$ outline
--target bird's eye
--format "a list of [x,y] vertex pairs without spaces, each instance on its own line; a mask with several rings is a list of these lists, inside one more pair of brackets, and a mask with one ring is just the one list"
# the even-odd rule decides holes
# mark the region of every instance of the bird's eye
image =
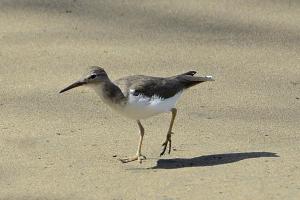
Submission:
[[96,78],[96,75],[94,74],[90,76],[89,79],[93,79]]

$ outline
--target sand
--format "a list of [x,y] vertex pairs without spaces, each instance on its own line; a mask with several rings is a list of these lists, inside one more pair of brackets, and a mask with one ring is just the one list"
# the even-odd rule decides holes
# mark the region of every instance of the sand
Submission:
[[[243,200],[288,199],[298,199],[300,195],[300,99],[300,5],[298,0],[282,1],[242,1],[236,0],[222,1],[109,1],[57,0],[53,1],[23,0],[0,0],[0,196],[1,200],[27,200],[47,199],[51,200],[146,199],[176,200],[181,199],[239,199]],[[148,159],[141,164],[137,162],[122,164],[116,159],[136,153],[139,135],[136,123],[115,113],[102,103],[95,93],[86,88],[79,88],[64,94],[58,94],[59,90],[80,77],[88,65],[98,65],[104,67],[112,79],[131,74],[144,74],[158,76],[170,76],[194,69],[201,75],[213,75],[217,81],[198,85],[185,93],[177,106],[179,112],[174,126],[173,147],[171,154],[160,157],[161,144],[165,138],[171,114],[164,114],[142,121],[146,131],[143,152]]]

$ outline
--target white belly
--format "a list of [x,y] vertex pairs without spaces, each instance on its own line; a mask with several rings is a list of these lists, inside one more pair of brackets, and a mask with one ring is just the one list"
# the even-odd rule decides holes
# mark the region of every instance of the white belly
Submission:
[[132,92],[130,92],[126,106],[121,110],[121,114],[125,115],[127,117],[134,119],[142,119],[150,117],[156,115],[160,113],[168,112],[173,108],[175,107],[177,101],[180,97],[182,93],[182,91],[181,91],[174,96],[166,99],[157,96],[147,97],[146,97],[142,95],[134,96]]

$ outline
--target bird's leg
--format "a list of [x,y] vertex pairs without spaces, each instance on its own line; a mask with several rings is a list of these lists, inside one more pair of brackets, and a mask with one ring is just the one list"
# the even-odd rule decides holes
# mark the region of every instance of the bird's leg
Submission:
[[140,131],[140,138],[137,152],[135,156],[128,158],[119,159],[122,163],[126,163],[131,162],[137,160],[140,162],[138,163],[142,163],[142,159],[143,160],[147,158],[141,154],[141,150],[142,144],[144,133],[144,129],[140,121],[141,120],[137,120],[137,123],[139,127]]
[[169,147],[168,152],[170,155],[171,149],[171,135],[175,133],[172,132],[172,129],[175,119],[177,113],[177,109],[176,108],[172,108],[171,111],[172,112],[172,116],[168,132],[166,138],[165,142],[162,144],[163,148],[163,149],[160,155],[161,157],[164,154],[169,143]]

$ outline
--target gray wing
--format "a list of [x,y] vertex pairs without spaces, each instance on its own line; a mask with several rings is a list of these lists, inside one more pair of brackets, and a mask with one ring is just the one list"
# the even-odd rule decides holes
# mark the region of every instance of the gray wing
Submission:
[[156,95],[160,97],[167,98],[173,96],[180,91],[184,89],[182,86],[176,79],[172,78],[150,77],[152,76],[135,75],[137,76],[130,76],[119,79],[113,82],[121,89],[121,90],[123,94],[127,97],[129,95],[129,91],[133,92],[133,95],[137,96],[139,95],[143,95],[149,97]]
[[113,82],[121,89],[121,90],[125,97],[128,97],[129,91],[133,91],[133,95],[137,96],[142,95],[149,97],[156,95],[163,98],[168,98],[173,96],[179,92],[192,86],[205,81],[202,77],[192,77],[197,72],[191,71],[176,76],[164,78],[160,77],[155,77],[139,75],[129,76],[121,78]]

